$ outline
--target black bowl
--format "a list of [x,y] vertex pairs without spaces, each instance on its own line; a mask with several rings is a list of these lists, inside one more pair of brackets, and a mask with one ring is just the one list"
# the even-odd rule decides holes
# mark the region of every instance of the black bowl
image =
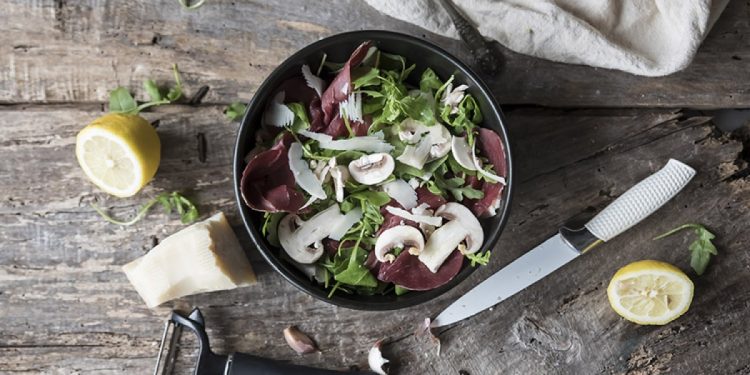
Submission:
[[254,133],[259,123],[267,101],[273,92],[284,80],[300,74],[300,68],[304,63],[316,68],[326,52],[328,61],[346,61],[353,50],[364,41],[370,40],[382,51],[405,56],[408,63],[417,63],[417,69],[410,75],[412,83],[418,84],[418,79],[425,68],[430,67],[444,80],[454,74],[456,83],[469,85],[468,91],[476,98],[484,117],[482,126],[496,131],[502,139],[506,154],[508,172],[503,204],[497,215],[482,222],[485,232],[485,242],[482,249],[492,249],[496,243],[507,219],[512,192],[512,165],[508,138],[501,110],[487,87],[470,68],[442,49],[424,40],[403,34],[385,31],[356,31],[339,34],[320,40],[305,47],[290,57],[274,70],[258,89],[248,106],[240,126],[235,147],[233,166],[235,195],[241,217],[252,241],[272,267],[295,286],[318,299],[344,307],[365,310],[391,310],[413,306],[433,299],[449,290],[461,282],[475,270],[465,260],[463,268],[455,278],[446,284],[433,290],[418,292],[410,292],[400,296],[392,295],[360,295],[337,292],[329,299],[326,288],[310,280],[292,265],[279,258],[280,249],[270,245],[259,231],[262,221],[262,214],[249,209],[242,200],[240,189],[240,180],[245,166],[244,157],[254,146]]

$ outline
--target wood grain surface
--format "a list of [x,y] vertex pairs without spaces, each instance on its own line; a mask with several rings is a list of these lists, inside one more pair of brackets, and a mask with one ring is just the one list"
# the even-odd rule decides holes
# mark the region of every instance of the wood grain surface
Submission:
[[[304,364],[338,368],[366,365],[366,352],[376,339],[389,338],[385,351],[395,363],[395,374],[456,374],[462,369],[472,374],[525,373],[652,373],[669,369],[682,374],[699,368],[705,373],[747,371],[750,360],[746,351],[732,349],[750,346],[747,330],[750,313],[748,232],[743,229],[749,219],[747,178],[736,178],[747,172],[741,140],[716,134],[706,118],[685,118],[676,110],[566,110],[520,109],[509,112],[510,131],[515,152],[517,184],[511,217],[488,267],[483,267],[454,290],[432,302],[398,312],[363,312],[330,306],[295,289],[264,264],[239,225],[230,178],[230,163],[236,125],[223,119],[220,106],[172,106],[146,115],[150,120],[160,119],[159,133],[163,143],[163,160],[154,182],[135,198],[117,199],[104,195],[86,181],[74,158],[74,136],[84,123],[103,113],[99,105],[15,105],[1,108],[5,128],[0,137],[0,216],[2,251],[0,255],[0,372],[59,373],[145,373],[151,368],[161,328],[170,308],[203,307],[213,345],[218,352],[242,351]],[[422,318],[433,315],[462,293],[554,232],[554,228],[581,211],[600,209],[636,182],[661,167],[672,156],[697,168],[698,177],[673,201],[637,227],[492,309],[441,331],[442,355],[428,339],[413,335]],[[159,191],[187,188],[206,216],[220,209],[228,214],[258,274],[260,282],[252,287],[185,298],[149,311],[121,273],[120,266],[151,248],[153,238],[161,239],[183,227],[176,219],[155,211],[139,224],[125,228],[103,222],[89,205],[93,201],[121,216],[131,215],[136,206]],[[695,277],[696,295],[689,313],[665,327],[642,327],[623,321],[608,307],[605,286],[616,269],[634,260],[649,258],[665,260],[689,270],[688,235],[655,242],[650,238],[667,229],[692,219],[702,221],[718,234],[719,254],[703,277]],[[286,346],[280,331],[294,323],[318,341],[323,352],[299,357]],[[195,133],[207,134],[207,163],[198,163]]]
[[[207,101],[217,103],[247,100],[273,68],[298,49],[320,38],[344,31],[367,29],[387,29],[423,37],[438,44],[467,62],[471,61],[468,50],[460,42],[441,37],[383,15],[358,0],[310,1],[301,0],[268,2],[252,1],[210,0],[196,11],[182,10],[174,0],[150,1],[73,0],[5,0],[0,14],[0,103],[51,102],[101,102],[106,100],[107,92],[120,84],[140,93],[142,80],[147,77],[169,81],[171,63],[179,63],[188,83],[212,86]],[[747,0],[732,0],[701,47],[692,65],[682,72],[661,78],[639,77],[616,71],[549,62],[501,50],[505,63],[499,75],[487,80],[502,104],[533,104],[550,106],[605,107],[696,107],[709,108],[750,107],[750,87],[747,83],[750,69],[750,4]]]
[[[459,43],[386,17],[356,0],[274,2],[211,0],[194,12],[185,11],[174,1],[6,0],[0,6],[0,373],[41,374],[150,374],[163,326],[170,310],[201,306],[215,352],[240,351],[296,363],[336,369],[366,368],[367,351],[377,339],[388,338],[383,352],[394,362],[392,374],[657,374],[661,373],[750,374],[750,252],[750,233],[744,228],[750,219],[750,131],[720,134],[706,117],[687,116],[681,108],[750,107],[750,1],[732,0],[688,69],[664,78],[642,78],[615,71],[553,63],[502,51],[506,63],[500,75],[489,80],[496,96],[506,106],[517,183],[509,221],[490,263],[450,292],[424,305],[393,312],[364,312],[335,307],[300,292],[271,270],[251,245],[236,211],[230,167],[237,126],[225,119],[221,111],[228,102],[248,100],[272,69],[297,49],[320,38],[347,30],[388,29],[425,37],[468,61],[468,50]],[[641,179],[660,168],[672,156],[698,169],[698,176],[682,193],[643,223],[490,310],[437,332],[443,342],[439,356],[434,341],[414,333],[425,317],[432,316],[475,285],[554,233],[555,228],[576,214],[599,210]],[[128,228],[105,223],[91,207],[92,202],[123,218],[132,215],[139,206],[159,192],[181,190],[197,202],[204,218],[220,209],[228,215],[258,275],[258,283],[242,289],[185,297],[153,310],[147,309],[119,267],[146,252],[159,240],[184,227],[177,218],[156,210],[140,223]],[[158,120],[163,159],[156,177],[136,198],[118,199],[104,194],[87,181],[74,158],[75,135],[84,125],[105,112],[108,91],[121,84],[141,96],[143,78],[171,81],[170,64],[179,63],[188,93],[205,84],[211,86],[205,105],[171,105],[143,114],[150,120]],[[696,285],[694,303],[684,317],[663,327],[641,327],[622,320],[609,308],[605,288],[617,268],[639,259],[663,259],[689,272]],[[691,220],[704,223],[716,234],[719,253],[701,278],[689,269],[688,233],[654,242],[652,236]],[[286,345],[281,330],[294,323],[318,342],[322,352],[299,356]],[[176,374],[189,374],[196,343],[185,337]],[[196,137],[199,132],[206,136],[206,162],[199,162]]]

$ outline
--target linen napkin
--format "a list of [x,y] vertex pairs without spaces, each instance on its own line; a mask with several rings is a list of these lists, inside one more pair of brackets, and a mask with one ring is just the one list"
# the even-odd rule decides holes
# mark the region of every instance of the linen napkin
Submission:
[[[645,76],[662,76],[681,70],[690,64],[698,48],[729,0],[452,0],[462,13],[474,24],[485,37],[496,40],[513,51],[554,61],[614,69]],[[392,17],[417,25],[435,33],[457,39],[458,35],[447,13],[437,0],[364,0],[372,7]]]

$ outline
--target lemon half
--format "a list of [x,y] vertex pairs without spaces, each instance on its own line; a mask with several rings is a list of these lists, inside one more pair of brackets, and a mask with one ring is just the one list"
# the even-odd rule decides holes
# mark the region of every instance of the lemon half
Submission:
[[663,325],[679,317],[687,311],[693,298],[694,286],[691,280],[679,269],[668,263],[652,260],[642,260],[628,265],[617,271],[610,282],[607,291],[608,296],[611,307],[622,317],[634,323],[645,325]]
[[81,167],[88,178],[97,186],[108,193],[120,197],[128,197],[134,195],[153,178],[160,163],[160,140],[154,128],[143,118],[137,115],[113,114],[108,114],[96,119],[77,134],[76,142],[76,156]]

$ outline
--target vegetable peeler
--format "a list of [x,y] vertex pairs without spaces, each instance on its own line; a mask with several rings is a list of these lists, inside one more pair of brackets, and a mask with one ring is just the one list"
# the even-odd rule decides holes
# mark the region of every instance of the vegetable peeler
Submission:
[[197,375],[277,375],[288,374],[311,375],[339,375],[344,374],[359,375],[372,374],[371,372],[349,371],[345,372],[315,368],[291,364],[242,353],[234,353],[227,355],[216,355],[210,348],[203,315],[196,307],[187,317],[178,312],[173,311],[165,326],[160,345],[156,365],[154,369],[154,375],[164,375],[173,373],[176,352],[182,329],[187,328],[197,336],[199,344],[199,350],[198,361],[193,374]]

